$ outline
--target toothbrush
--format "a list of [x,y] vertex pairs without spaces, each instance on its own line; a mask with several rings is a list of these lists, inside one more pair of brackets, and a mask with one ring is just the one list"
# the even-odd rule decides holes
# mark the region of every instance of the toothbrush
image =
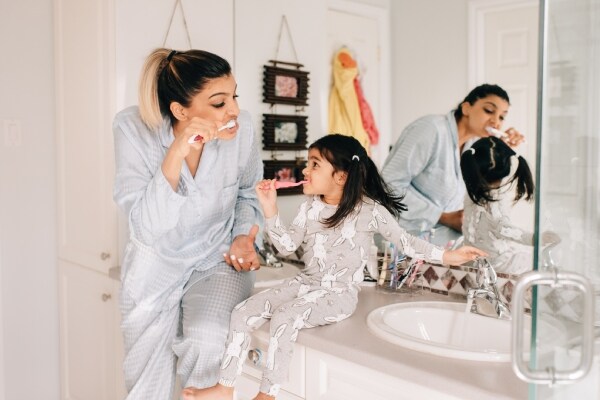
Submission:
[[496,137],[500,139],[505,138],[507,135],[503,132],[495,128],[491,127],[486,127],[485,130],[491,135]]
[[276,181],[275,184],[275,189],[287,188],[299,186],[304,184],[308,182],[309,181],[303,180],[302,181],[296,182],[286,182]]
[[[217,132],[220,132],[226,129],[228,129],[232,128],[236,125],[236,121],[235,120],[231,120],[226,123],[226,124],[222,126],[217,129]],[[189,144],[193,143],[202,139],[203,138],[199,135],[195,135],[197,136],[191,137],[188,141]]]

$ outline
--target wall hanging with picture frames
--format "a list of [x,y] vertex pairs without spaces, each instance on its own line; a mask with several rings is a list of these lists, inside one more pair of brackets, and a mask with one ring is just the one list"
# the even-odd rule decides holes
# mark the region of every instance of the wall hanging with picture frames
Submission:
[[[271,105],[270,109],[271,113],[263,113],[263,149],[271,152],[271,159],[264,161],[264,178],[269,179],[275,179],[285,182],[299,182],[302,178],[302,170],[306,164],[305,154],[299,156],[298,152],[305,152],[308,144],[307,123],[307,116],[301,114],[308,103],[309,72],[302,70],[304,65],[299,63],[287,19],[283,14],[281,21],[278,38],[275,58],[269,61],[269,65],[264,65],[263,84],[263,102]],[[295,62],[277,60],[281,43],[282,32],[287,31]],[[280,190],[279,195],[288,195],[302,193],[302,186]],[[276,105],[293,106],[293,112],[276,113]],[[293,151],[294,160],[280,160],[279,156],[285,156],[285,151]]]

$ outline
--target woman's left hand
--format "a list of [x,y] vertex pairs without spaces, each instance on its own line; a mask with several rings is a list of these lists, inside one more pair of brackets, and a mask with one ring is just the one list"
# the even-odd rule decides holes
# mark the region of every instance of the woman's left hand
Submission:
[[512,127],[505,131],[506,136],[501,140],[503,140],[513,149],[517,147],[522,143],[526,140],[525,139],[524,135],[519,132],[519,131]]
[[463,246],[455,250],[446,250],[443,255],[443,264],[448,265],[461,265],[467,262],[475,260],[478,257],[484,257],[488,255],[488,254],[481,250],[471,246]]
[[253,225],[248,234],[249,235],[238,235],[233,241],[230,248],[229,253],[222,254],[227,264],[233,267],[238,271],[252,271],[260,268],[260,262],[254,246],[255,238],[259,230],[258,225]]

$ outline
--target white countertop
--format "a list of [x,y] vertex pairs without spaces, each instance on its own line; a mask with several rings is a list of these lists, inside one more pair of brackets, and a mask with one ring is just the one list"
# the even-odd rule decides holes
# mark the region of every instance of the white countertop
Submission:
[[[511,363],[484,362],[461,360],[431,355],[403,348],[385,341],[369,332],[366,321],[367,315],[376,308],[393,303],[416,301],[460,301],[458,299],[425,291],[421,294],[413,295],[390,292],[371,286],[365,286],[359,294],[359,304],[354,314],[348,319],[331,325],[301,330],[297,342],[304,346],[360,365],[386,374],[396,376],[422,386],[432,386],[458,397],[466,399],[476,398],[480,400],[493,399],[528,399],[528,385],[516,377],[511,368]],[[284,271],[276,271],[262,267],[257,276],[258,283],[263,277],[275,274],[282,275]],[[268,324],[265,324],[257,334],[267,336]]]

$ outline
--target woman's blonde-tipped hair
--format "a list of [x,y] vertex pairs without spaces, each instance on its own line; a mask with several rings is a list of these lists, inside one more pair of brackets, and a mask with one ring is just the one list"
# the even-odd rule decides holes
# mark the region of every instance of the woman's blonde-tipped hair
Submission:
[[142,120],[149,128],[154,129],[160,127],[164,116],[168,116],[173,124],[175,118],[170,109],[171,102],[178,102],[184,107],[188,107],[194,96],[200,92],[208,81],[231,74],[231,67],[227,61],[215,54],[200,50],[190,50],[182,52],[164,48],[157,48],[147,58],[143,67],[139,84],[139,108]]
[[138,88],[139,108],[142,121],[150,128],[158,128],[162,122],[162,116],[158,96],[158,76],[167,58],[171,51],[164,48],[160,48],[153,51],[147,58],[143,66]]

